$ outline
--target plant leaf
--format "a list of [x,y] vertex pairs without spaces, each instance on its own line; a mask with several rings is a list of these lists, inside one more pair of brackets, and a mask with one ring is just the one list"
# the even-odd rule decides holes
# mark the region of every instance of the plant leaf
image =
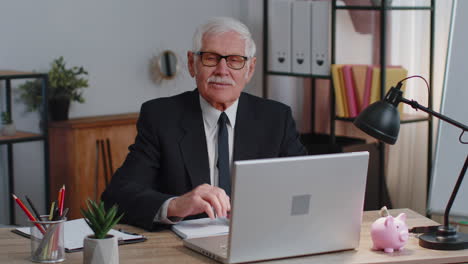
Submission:
[[89,198],[86,203],[87,205],[87,211],[81,208],[81,212],[84,217],[86,222],[94,232],[96,238],[99,239],[104,238],[112,227],[120,221],[124,214],[117,216],[118,209],[117,205],[113,205],[107,212],[103,200],[99,204]]

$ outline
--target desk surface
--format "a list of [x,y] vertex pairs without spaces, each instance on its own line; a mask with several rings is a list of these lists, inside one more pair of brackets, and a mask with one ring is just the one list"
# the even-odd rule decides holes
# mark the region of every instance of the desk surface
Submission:
[[[361,234],[360,247],[356,250],[352,250],[341,252],[269,261],[269,263],[322,263],[394,263],[453,263],[468,262],[468,250],[454,251],[438,251],[421,248],[418,244],[418,240],[414,235],[410,235],[408,243],[403,251],[389,254],[371,250],[372,242],[370,236],[370,227],[373,221],[379,217],[378,211],[364,212]],[[120,263],[144,264],[149,263],[218,263],[184,247],[180,238],[170,231],[154,232],[144,232],[139,228],[125,226],[126,230],[143,233],[148,239],[146,242],[119,246]],[[29,239],[20,236],[13,233],[7,228],[0,228],[0,263],[10,263],[14,264],[29,263],[30,245]],[[408,216],[407,223],[409,227],[419,226],[436,225],[437,223],[408,209],[399,209],[389,211],[394,216],[401,212],[405,212]],[[82,252],[67,253],[65,263],[82,263]]]

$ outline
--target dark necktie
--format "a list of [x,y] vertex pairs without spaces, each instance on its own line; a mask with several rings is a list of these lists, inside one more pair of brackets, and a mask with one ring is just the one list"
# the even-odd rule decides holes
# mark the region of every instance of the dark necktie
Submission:
[[230,197],[231,187],[230,177],[229,158],[229,153],[228,134],[227,125],[228,118],[225,112],[222,112],[219,118],[218,123],[219,130],[218,131],[218,160],[217,164],[219,175],[218,174],[219,180],[219,187],[225,190],[226,194]]

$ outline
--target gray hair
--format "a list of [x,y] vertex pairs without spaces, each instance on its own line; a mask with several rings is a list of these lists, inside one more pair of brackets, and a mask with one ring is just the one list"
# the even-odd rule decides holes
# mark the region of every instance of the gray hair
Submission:
[[256,46],[251,34],[248,28],[241,22],[235,19],[228,17],[216,17],[209,20],[204,24],[200,25],[195,32],[193,39],[193,52],[201,51],[200,50],[202,47],[202,39],[205,34],[220,34],[232,31],[236,32],[241,35],[241,38],[245,40],[245,55],[250,58],[254,56],[256,51]]

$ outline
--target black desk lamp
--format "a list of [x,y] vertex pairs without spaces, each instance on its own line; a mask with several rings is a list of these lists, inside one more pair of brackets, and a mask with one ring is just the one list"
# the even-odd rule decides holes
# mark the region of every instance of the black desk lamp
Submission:
[[[460,140],[463,143],[461,138],[464,132],[468,131],[468,127],[454,120],[423,106],[419,105],[416,101],[406,99],[402,97],[403,92],[400,89],[404,80],[413,77],[408,77],[399,82],[396,86],[390,89],[383,100],[373,103],[361,112],[355,120],[354,125],[371,136],[388,144],[394,144],[398,136],[400,125],[400,116],[397,107],[400,102],[406,103],[417,110],[419,109],[442,120],[462,129],[463,131]],[[468,167],[468,154],[465,162],[445,210],[444,217],[444,225],[439,226],[435,232],[422,234],[419,238],[419,245],[426,248],[441,250],[455,250],[468,248],[468,234],[457,232],[454,227],[450,226],[448,218],[450,210]]]

